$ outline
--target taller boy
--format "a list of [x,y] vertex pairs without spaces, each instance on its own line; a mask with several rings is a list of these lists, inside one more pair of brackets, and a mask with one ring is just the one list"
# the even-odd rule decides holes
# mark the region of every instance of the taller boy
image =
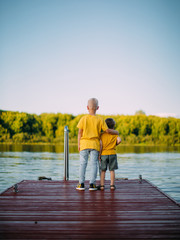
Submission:
[[92,98],[88,100],[87,110],[88,108],[89,113],[81,118],[77,126],[79,128],[78,137],[78,149],[80,152],[80,172],[79,185],[75,188],[78,190],[85,190],[85,184],[84,186],[86,169],[89,155],[90,155],[91,163],[91,168],[90,183],[89,190],[97,190],[96,183],[97,172],[98,166],[98,160],[100,148],[100,139],[101,131],[103,131],[114,135],[118,135],[118,131],[111,129],[108,128],[105,122],[101,117],[97,116],[96,117],[96,112],[99,108],[98,104],[98,100],[96,98]]

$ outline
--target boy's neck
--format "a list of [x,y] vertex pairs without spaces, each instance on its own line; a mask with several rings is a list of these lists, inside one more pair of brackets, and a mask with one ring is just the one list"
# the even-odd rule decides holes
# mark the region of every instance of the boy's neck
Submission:
[[89,115],[96,116],[96,111],[93,110],[89,110]]

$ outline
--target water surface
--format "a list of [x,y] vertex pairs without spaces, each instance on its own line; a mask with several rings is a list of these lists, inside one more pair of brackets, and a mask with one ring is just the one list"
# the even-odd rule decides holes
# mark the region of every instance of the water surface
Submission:
[[[117,152],[119,168],[116,172],[116,178],[122,178],[137,179],[140,174],[146,179],[150,181],[177,201],[180,202],[180,154],[179,147],[174,148],[172,147],[169,148],[151,147],[123,146],[118,148]],[[28,180],[37,180],[39,176],[43,176],[50,177],[54,180],[62,180],[64,177],[64,156],[63,152],[64,148],[63,146],[43,145],[0,145],[0,190],[1,192],[12,185],[25,179]],[[78,180],[79,172],[79,153],[77,153],[77,146],[70,146],[70,174],[70,180]],[[86,179],[89,179],[90,171],[90,164],[88,164],[86,175]],[[110,178],[109,172],[107,172],[106,179]]]

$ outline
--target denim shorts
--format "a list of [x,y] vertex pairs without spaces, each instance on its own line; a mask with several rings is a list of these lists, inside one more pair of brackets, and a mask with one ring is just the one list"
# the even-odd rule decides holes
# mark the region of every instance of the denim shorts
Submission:
[[118,169],[117,156],[116,154],[112,155],[101,155],[101,169],[102,171],[106,171],[108,166],[109,166],[109,171],[112,171]]

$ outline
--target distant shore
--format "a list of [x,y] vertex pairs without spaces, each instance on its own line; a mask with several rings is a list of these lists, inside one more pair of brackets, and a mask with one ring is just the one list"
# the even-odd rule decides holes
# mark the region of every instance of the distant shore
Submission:
[[[71,114],[51,113],[45,113],[40,115],[0,110],[0,143],[6,143],[38,144],[61,144],[64,140],[64,127],[68,125],[69,131],[69,140],[70,144],[77,144],[77,140],[78,132],[77,125],[82,115],[75,116]],[[139,113],[131,116],[117,115],[97,115],[103,119],[110,117],[114,119],[116,123],[116,128],[122,140],[122,144],[129,145],[142,145],[153,146],[157,145],[176,146],[180,144],[180,119],[171,117],[165,118],[154,116],[147,116],[143,113]]]

